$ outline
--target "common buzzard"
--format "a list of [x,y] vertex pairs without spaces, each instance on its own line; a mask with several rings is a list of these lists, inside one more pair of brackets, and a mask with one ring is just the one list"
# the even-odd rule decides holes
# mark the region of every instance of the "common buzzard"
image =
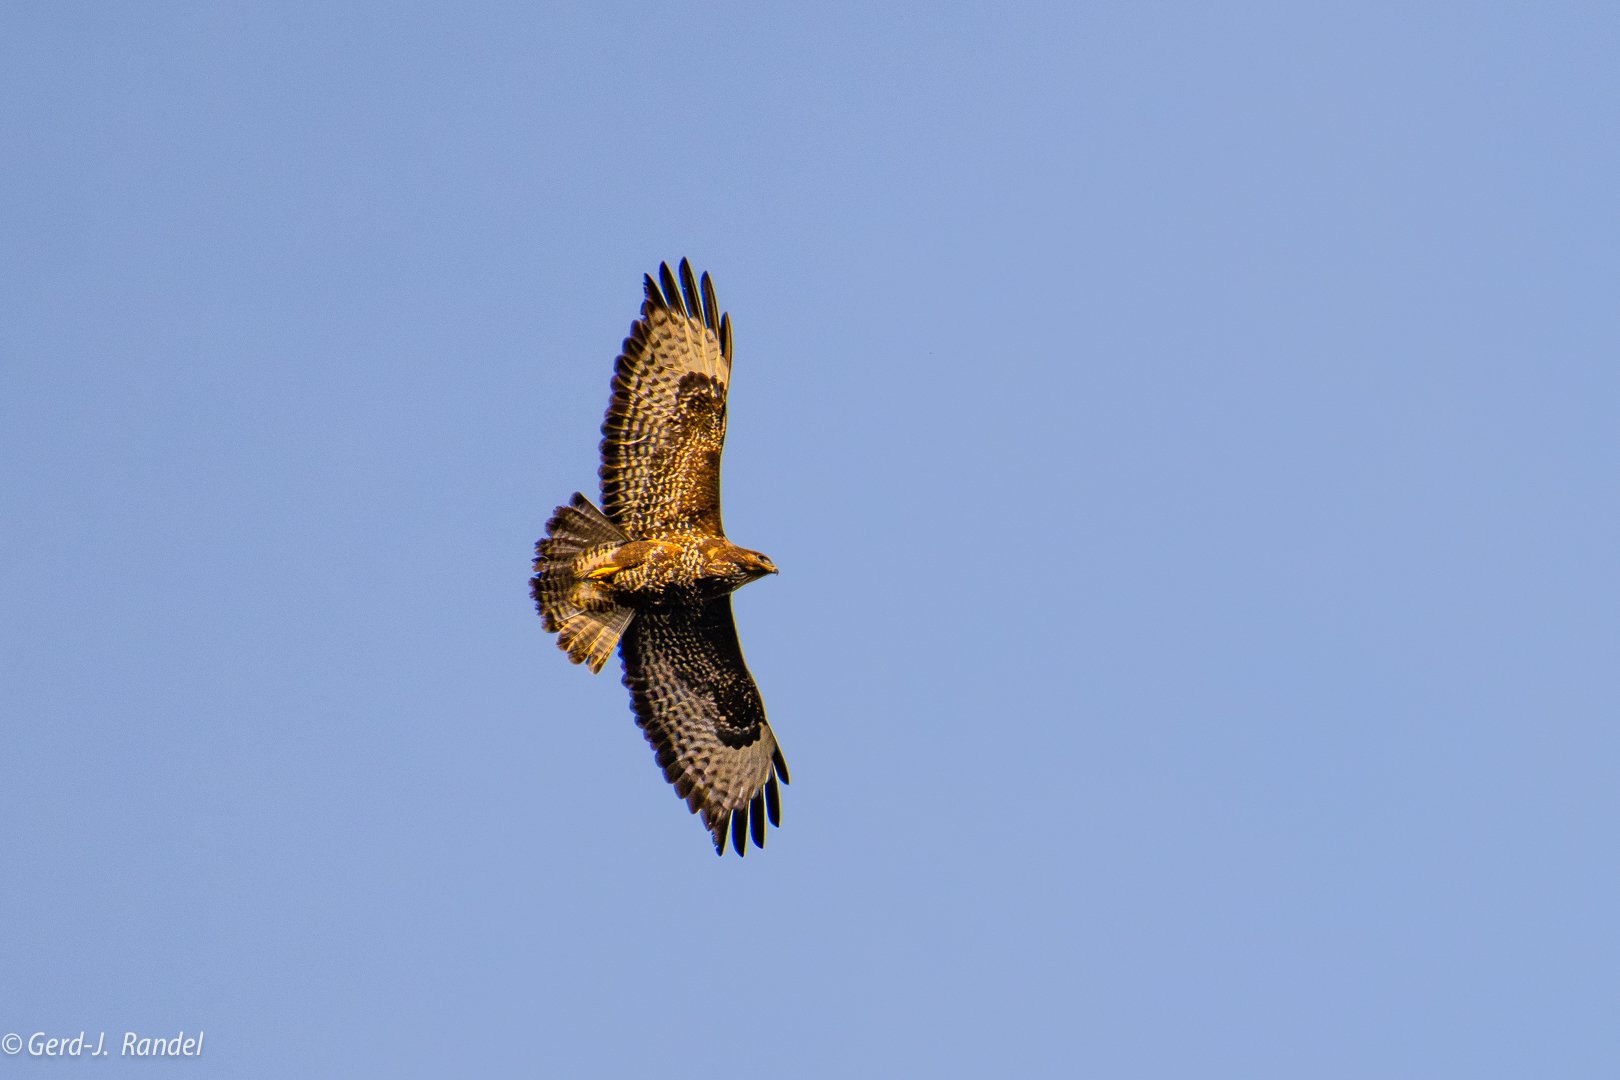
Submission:
[[717,853],[723,855],[728,832],[738,856],[745,854],[748,835],[763,848],[767,821],[779,826],[778,778],[788,784],[788,771],[738,643],[730,602],[732,591],[777,569],[767,557],[726,540],[720,514],[719,476],[733,348],[729,315],[720,313],[708,273],[698,283],[684,258],[677,277],[662,263],[658,280],[645,276],[645,301],[617,360],[600,449],[601,511],[579,492],[548,521],[546,537],[537,543],[531,591],[544,623],[571,661],[598,673],[617,643],[634,714],[667,779],[711,832]]

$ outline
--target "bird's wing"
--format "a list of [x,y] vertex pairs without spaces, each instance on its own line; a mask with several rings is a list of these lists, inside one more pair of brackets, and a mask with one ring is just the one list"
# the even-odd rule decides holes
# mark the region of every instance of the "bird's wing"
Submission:
[[685,535],[723,536],[719,497],[720,461],[725,433],[725,407],[732,356],[730,317],[719,312],[707,273],[698,284],[686,259],[681,260],[679,286],[666,263],[659,268],[662,287],[649,275],[645,280],[646,300],[616,363],[610,403],[602,429],[600,472],[603,510],[609,519],[636,539],[654,539]]
[[729,827],[735,851],[742,856],[750,830],[756,846],[764,847],[766,823],[779,824],[778,775],[785,784],[789,781],[786,765],[766,718],[758,690],[746,667],[737,640],[729,595],[704,604],[664,610],[644,610],[632,621],[621,642],[625,685],[630,689],[635,715],[667,778],[712,833],[717,852],[722,855]]

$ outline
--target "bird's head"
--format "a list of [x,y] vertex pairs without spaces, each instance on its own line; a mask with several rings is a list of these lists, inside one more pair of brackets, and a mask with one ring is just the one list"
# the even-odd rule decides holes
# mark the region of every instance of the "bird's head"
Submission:
[[725,576],[740,579],[740,583],[746,583],[770,574],[777,574],[778,570],[772,561],[761,553],[729,544],[727,548],[722,554],[722,560],[731,566]]

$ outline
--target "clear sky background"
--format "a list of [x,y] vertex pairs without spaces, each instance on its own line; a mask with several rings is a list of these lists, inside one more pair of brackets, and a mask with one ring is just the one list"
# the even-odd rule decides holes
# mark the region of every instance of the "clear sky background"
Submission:
[[[195,1076],[1610,1078],[1620,1069],[1620,512],[1620,12],[1611,4],[1164,5],[84,4],[8,3],[0,20],[0,1033],[208,1033]],[[684,255],[712,275],[737,332],[723,505],[730,534],[783,569],[736,597],[740,637],[795,778],[766,851],[722,858],[660,777],[613,666],[594,678],[559,654],[528,600],[529,556],[552,508],[594,479],[612,361],[640,303],[641,274]],[[47,1072],[27,1052],[0,1059],[0,1076]],[[55,1066],[122,1076],[132,1062]]]

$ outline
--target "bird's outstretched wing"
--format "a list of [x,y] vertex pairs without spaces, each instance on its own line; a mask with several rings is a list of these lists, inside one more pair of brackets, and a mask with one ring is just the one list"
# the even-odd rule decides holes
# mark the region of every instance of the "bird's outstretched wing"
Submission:
[[633,620],[621,641],[625,685],[630,689],[635,715],[667,779],[712,833],[717,852],[723,855],[728,829],[736,852],[744,855],[750,830],[756,847],[764,847],[767,816],[772,826],[780,823],[777,778],[789,783],[786,765],[766,718],[760,696],[740,652],[728,595],[699,606],[643,611]]
[[645,302],[616,362],[612,396],[602,430],[600,474],[603,512],[634,539],[655,539],[694,535],[722,536],[719,489],[720,460],[725,434],[725,407],[732,356],[730,317],[719,312],[707,273],[698,284],[686,259],[681,260],[679,286],[666,262],[660,269],[661,286],[650,275],[645,278]]

